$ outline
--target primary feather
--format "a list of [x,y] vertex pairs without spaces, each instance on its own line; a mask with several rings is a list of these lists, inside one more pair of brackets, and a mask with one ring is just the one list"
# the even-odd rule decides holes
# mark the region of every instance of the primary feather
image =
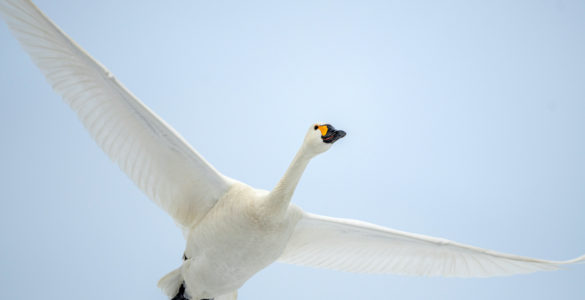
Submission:
[[64,33],[30,1],[20,1],[4,0],[0,2],[0,12],[21,44],[45,76],[55,91],[63,96],[64,101],[75,111],[85,127],[96,142],[103,150],[134,182],[143,191],[155,202],[172,216],[177,223],[186,227],[198,222],[230,186],[230,180],[218,172],[209,164],[175,131],[122,85],[105,67],[95,60]]
[[500,253],[447,240],[395,230],[360,221],[305,214],[298,224],[284,252],[279,261],[293,264],[351,272],[368,273],[387,273],[405,275],[460,277],[487,277],[555,270],[561,265],[585,261],[585,256],[570,261],[548,261]]

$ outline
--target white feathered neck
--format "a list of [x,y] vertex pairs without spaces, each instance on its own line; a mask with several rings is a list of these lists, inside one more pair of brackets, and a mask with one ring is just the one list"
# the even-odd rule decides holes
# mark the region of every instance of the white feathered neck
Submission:
[[302,175],[311,159],[317,155],[329,149],[332,145],[328,144],[324,144],[321,139],[320,134],[310,128],[306,135],[302,145],[283,176],[274,188],[269,194],[266,200],[267,202],[267,208],[277,214],[285,214],[295,190]]

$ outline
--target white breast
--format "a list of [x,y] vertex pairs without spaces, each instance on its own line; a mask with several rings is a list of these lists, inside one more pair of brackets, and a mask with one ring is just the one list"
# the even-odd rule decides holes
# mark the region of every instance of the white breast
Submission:
[[200,223],[189,230],[185,255],[189,258],[183,266],[183,278],[191,284],[189,294],[198,297],[210,297],[214,295],[220,295],[237,289],[256,273],[273,262],[280,257],[302,213],[298,207],[291,206],[287,212],[285,218],[265,214],[261,205],[268,192],[263,190],[256,190],[244,184],[239,183],[234,185],[217,203]]

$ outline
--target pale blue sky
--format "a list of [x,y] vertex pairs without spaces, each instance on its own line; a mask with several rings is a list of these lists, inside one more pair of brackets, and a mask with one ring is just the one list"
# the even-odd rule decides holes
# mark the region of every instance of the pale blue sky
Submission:
[[[348,132],[348,136],[310,164],[292,200],[308,211],[332,216],[355,218],[406,231],[431,235],[505,252],[549,259],[569,259],[585,253],[585,1],[165,1],[36,1],[40,8],[92,55],[104,64],[131,90],[177,130],[222,173],[259,188],[270,189],[285,171],[311,122],[326,121]],[[169,217],[146,198],[90,139],[72,111],[54,94],[2,22],[0,26],[0,146],[2,199],[0,203],[0,299],[166,299],[156,287],[158,279],[179,264],[185,242]],[[562,271],[492,279],[450,279],[348,274],[277,264],[260,272],[240,290],[240,299],[585,299],[585,264]]]

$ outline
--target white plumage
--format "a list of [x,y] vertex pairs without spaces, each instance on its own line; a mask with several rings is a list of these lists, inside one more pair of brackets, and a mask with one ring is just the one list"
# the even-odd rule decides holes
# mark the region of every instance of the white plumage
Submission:
[[230,181],[221,175],[210,165],[177,133],[116,80],[108,70],[90,56],[65,34],[29,1],[2,1],[2,14],[23,46],[57,93],[61,94],[66,103],[75,111],[85,127],[97,143],[112,160],[152,199],[165,210],[180,224],[185,226],[200,219],[213,205],[216,199],[227,190]]
[[288,263],[344,271],[364,273],[388,273],[406,275],[461,277],[486,277],[529,273],[539,271],[556,270],[561,265],[585,260],[585,256],[570,261],[556,262],[505,254],[461,244],[444,239],[399,231],[360,221],[305,214],[302,220],[298,223],[285,251],[279,260]]
[[499,253],[441,239],[398,231],[358,221],[331,218],[306,213],[290,203],[293,192],[306,166],[313,157],[329,149],[332,144],[326,143],[325,132],[311,125],[301,148],[282,179],[272,191],[258,190],[222,175],[209,164],[176,132],[118,82],[114,76],[66,35],[28,0],[0,0],[0,13],[22,45],[53,87],[77,114],[87,130],[101,148],[150,198],[171,215],[184,232],[187,239],[186,260],[181,266],[160,280],[159,285],[169,297],[175,296],[181,285],[185,285],[185,296],[196,298],[236,299],[237,289],[258,271],[275,261],[343,271],[370,273],[385,273],[432,276],[483,277],[518,274],[557,269],[561,265],[585,261],[585,256],[567,261],[547,261]]

